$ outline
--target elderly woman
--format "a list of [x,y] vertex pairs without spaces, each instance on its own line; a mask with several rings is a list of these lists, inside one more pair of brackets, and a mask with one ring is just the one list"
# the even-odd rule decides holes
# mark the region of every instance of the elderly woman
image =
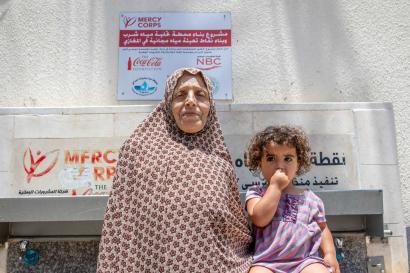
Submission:
[[245,273],[250,269],[251,256],[248,250],[251,239],[249,228],[240,203],[233,166],[216,117],[210,82],[198,69],[181,69],[174,72],[168,79],[164,99],[136,130],[124,144],[121,150],[116,174],[107,207],[101,241],[97,272],[232,272]]

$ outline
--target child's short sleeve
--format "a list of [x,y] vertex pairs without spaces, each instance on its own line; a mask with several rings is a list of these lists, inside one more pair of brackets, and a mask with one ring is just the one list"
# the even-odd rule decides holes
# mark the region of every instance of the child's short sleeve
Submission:
[[315,194],[312,192],[311,202],[313,215],[313,219],[312,220],[319,223],[324,222],[326,222],[325,211],[324,205],[322,200]]
[[264,194],[266,190],[265,188],[261,186],[256,185],[249,188],[246,193],[245,204],[245,211],[247,206],[246,205],[247,201],[254,198],[259,198],[263,197]]

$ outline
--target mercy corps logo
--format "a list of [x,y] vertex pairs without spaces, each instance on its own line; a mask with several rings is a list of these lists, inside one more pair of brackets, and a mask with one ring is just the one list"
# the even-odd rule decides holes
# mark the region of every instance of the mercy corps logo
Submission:
[[137,22],[137,18],[135,17],[130,17],[122,15],[121,15],[123,23],[124,23],[125,28],[126,28],[133,25]]
[[[63,151],[64,157],[65,170],[68,169],[73,170],[78,168],[78,172],[74,175],[77,179],[81,178],[84,172],[88,168],[87,164],[90,164],[92,168],[91,170],[95,181],[99,181],[110,180],[114,176],[116,168],[114,164],[117,162],[118,155],[118,151],[114,149],[101,150],[96,149],[94,150],[67,150]],[[27,175],[26,179],[29,184],[33,177],[40,177],[49,173],[55,166],[61,151],[57,149],[44,153],[38,151],[34,154],[31,148],[25,150],[23,157],[23,166]],[[73,177],[72,172],[69,172],[69,176]],[[106,164],[102,166],[98,164]]]
[[50,172],[55,166],[58,160],[59,150],[54,150],[47,152],[43,154],[38,150],[34,155],[30,148],[29,148],[24,152],[23,159],[23,163],[24,169],[27,175],[26,179],[29,184],[33,177],[40,177]]
[[162,62],[162,58],[156,57],[138,57],[135,59],[133,60],[130,56],[128,59],[127,66],[127,70],[133,70],[133,69],[138,67],[143,68],[147,67],[156,68],[161,67]]
[[130,17],[123,15],[121,15],[122,20],[125,28],[135,25],[137,23],[138,28],[159,28],[161,27],[161,23],[162,17]]

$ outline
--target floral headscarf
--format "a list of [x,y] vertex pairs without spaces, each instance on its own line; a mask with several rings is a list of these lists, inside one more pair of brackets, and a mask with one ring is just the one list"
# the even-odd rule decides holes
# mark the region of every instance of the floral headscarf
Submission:
[[[110,197],[107,206],[101,240],[97,272],[219,272],[231,272],[246,273],[250,267],[251,257],[248,249],[251,239],[249,228],[241,206],[233,166],[217,119],[209,80],[197,69],[187,68],[177,70],[168,78],[164,99],[138,127],[122,147]],[[200,132],[193,134],[184,133],[177,126],[171,112],[172,95],[179,79],[185,73],[198,74],[203,78],[210,93],[210,110],[206,125]]]

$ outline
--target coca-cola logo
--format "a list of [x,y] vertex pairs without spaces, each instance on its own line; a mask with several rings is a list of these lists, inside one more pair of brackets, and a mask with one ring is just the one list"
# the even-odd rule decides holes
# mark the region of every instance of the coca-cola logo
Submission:
[[129,57],[127,67],[128,65],[128,70],[132,70],[135,67],[155,67],[153,68],[161,67],[162,62],[162,58],[158,57],[138,57],[135,59],[133,61],[131,57]]

